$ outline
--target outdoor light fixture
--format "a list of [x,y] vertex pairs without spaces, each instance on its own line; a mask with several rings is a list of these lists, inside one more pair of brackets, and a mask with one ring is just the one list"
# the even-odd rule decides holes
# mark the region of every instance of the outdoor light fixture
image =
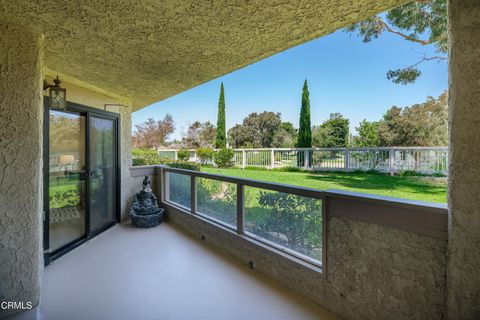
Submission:
[[[68,171],[67,170],[68,165],[73,166],[75,162],[75,158],[73,154],[62,154],[64,155],[60,155],[58,159],[58,163],[64,166],[64,171]],[[70,169],[72,169],[71,167]]]
[[57,77],[53,80],[55,84],[48,84],[45,80],[44,85],[44,90],[49,89],[50,89],[49,96],[49,105],[50,109],[62,110],[66,110],[67,105],[66,94],[66,90],[65,88],[61,88],[60,85],[61,82],[57,75]]

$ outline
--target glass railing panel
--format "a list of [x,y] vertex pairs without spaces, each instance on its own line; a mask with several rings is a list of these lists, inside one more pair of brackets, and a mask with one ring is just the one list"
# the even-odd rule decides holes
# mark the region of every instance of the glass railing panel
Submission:
[[188,175],[170,172],[167,172],[166,183],[168,190],[166,194],[167,200],[174,203],[185,207],[191,209],[191,177]]
[[237,222],[237,195],[236,193],[237,189],[236,184],[210,179],[197,177],[197,212],[206,216],[213,218],[231,226],[236,228]]
[[295,195],[287,193],[267,190],[251,187],[245,187],[245,229],[247,233],[259,238],[264,239],[274,244],[321,262],[322,258],[322,200],[313,198]]

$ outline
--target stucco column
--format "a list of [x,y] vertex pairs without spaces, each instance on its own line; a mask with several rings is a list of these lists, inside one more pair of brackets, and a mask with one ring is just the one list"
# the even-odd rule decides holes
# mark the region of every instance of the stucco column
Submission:
[[132,131],[132,119],[131,104],[129,104],[120,108],[121,131],[120,135],[121,159],[121,202],[121,218],[122,222],[128,219],[127,214],[134,192],[138,192],[139,185],[132,185],[132,180],[130,176],[130,169],[132,165],[131,143]]
[[[42,249],[42,170],[42,124],[43,120],[42,91],[43,37],[22,28],[0,22],[0,301],[11,301],[38,304],[40,295],[40,281],[43,268]],[[0,317],[21,310],[4,310],[0,309]]]
[[449,76],[450,157],[448,200],[450,213],[449,222],[449,230],[447,278],[447,313],[449,319],[480,319],[480,2],[476,0],[449,0],[449,15],[451,48],[450,53]]

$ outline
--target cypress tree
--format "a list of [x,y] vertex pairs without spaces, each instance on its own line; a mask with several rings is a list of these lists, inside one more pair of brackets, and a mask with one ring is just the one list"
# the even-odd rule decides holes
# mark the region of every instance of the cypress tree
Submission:
[[302,96],[300,116],[298,139],[297,146],[300,148],[312,148],[312,134],[311,129],[310,108],[310,104],[308,87],[307,80],[305,79],[303,88],[302,92]]
[[220,149],[221,148],[226,148],[227,141],[226,138],[226,128],[225,109],[225,105],[224,88],[223,83],[222,81],[220,89],[220,93],[218,105],[217,124],[216,134],[215,147]]

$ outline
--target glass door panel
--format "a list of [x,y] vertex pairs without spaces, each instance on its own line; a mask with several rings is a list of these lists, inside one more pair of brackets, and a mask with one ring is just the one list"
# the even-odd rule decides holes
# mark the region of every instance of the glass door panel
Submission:
[[116,187],[116,123],[114,119],[112,119],[90,115],[90,134],[89,147],[90,169],[90,224],[90,232],[94,234],[99,232],[104,228],[115,221]]
[[49,233],[49,250],[54,251],[84,236],[85,232],[86,198],[86,178],[85,174],[86,162],[85,152],[86,122],[86,117],[77,113],[54,111],[49,111],[49,168],[48,191]]

